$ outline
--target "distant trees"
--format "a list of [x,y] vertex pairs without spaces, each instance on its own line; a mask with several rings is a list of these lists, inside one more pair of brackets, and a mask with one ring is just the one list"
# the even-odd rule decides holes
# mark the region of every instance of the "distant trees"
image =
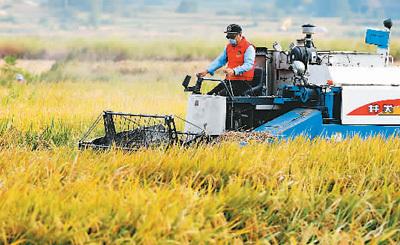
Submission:
[[92,26],[96,27],[99,25],[101,12],[103,9],[103,0],[91,0],[87,2],[91,3],[90,4],[90,16],[89,21]]
[[117,15],[124,9],[123,0],[103,0],[103,11],[113,13]]
[[337,16],[342,17],[349,15],[350,10],[350,6],[348,0],[325,0],[323,1],[313,1],[313,3],[312,7],[314,7],[315,13],[316,16],[323,17],[333,17]]
[[181,13],[193,13],[198,11],[198,4],[196,0],[182,0],[178,6],[176,10],[176,12]]
[[400,10],[400,2],[396,0],[368,0],[364,1],[356,0],[308,0],[311,1],[310,6],[313,11],[314,16],[325,17],[351,17],[355,18],[364,17],[378,17],[383,18],[386,14],[389,18],[391,14],[397,15]]
[[245,1],[241,0],[173,0],[83,0],[42,0],[41,2],[61,20],[59,21],[67,23],[75,21],[85,25],[98,26],[101,22],[104,13],[109,14],[116,18],[120,16],[129,17],[136,12],[133,10],[144,8],[149,9],[153,7],[165,7],[169,9],[174,9],[178,13],[195,13],[206,9],[214,13],[223,13],[228,15],[238,13],[258,18],[261,16],[266,17],[279,18],[287,16],[293,16],[344,17],[384,16],[386,14],[397,15],[400,10],[400,2],[397,0],[367,0],[363,1],[357,0],[288,0],[284,1],[274,0],[249,0]]
[[96,27],[100,24],[101,14],[103,12],[106,1],[109,5],[108,6],[116,7],[114,4],[120,1],[104,0],[88,0],[84,1],[78,0],[48,0],[46,5],[49,9],[53,10],[56,16],[58,16],[62,25],[67,25],[73,23],[75,20],[75,13],[78,11],[88,12],[88,17],[87,24]]
[[73,0],[48,0],[46,5],[49,7],[57,9],[61,9],[72,8],[82,10],[89,10],[92,3],[91,4],[91,0],[87,1]]
[[164,0],[144,0],[144,5],[157,6],[159,6],[165,3]]

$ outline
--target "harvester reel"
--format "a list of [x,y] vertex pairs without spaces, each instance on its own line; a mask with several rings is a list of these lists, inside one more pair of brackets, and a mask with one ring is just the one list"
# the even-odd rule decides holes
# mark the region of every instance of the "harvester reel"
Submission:
[[[204,137],[204,133],[198,134],[184,133],[177,130],[174,117],[167,115],[153,115],[133,114],[105,111],[97,119],[85,135],[79,142],[79,149],[85,149],[89,148],[96,149],[105,149],[114,148],[133,151],[142,148],[153,148],[158,147],[167,148],[172,145],[189,145],[199,141]],[[103,118],[104,130],[101,127],[101,118]],[[99,137],[100,134],[104,135]]]

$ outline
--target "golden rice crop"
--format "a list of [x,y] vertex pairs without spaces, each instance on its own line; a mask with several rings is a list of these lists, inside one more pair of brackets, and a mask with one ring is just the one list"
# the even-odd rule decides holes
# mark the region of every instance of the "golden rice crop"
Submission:
[[258,241],[262,243],[320,243],[325,244],[344,243],[396,243],[400,238],[399,228],[400,206],[399,180],[400,139],[392,139],[385,141],[380,138],[346,140],[340,143],[322,140],[310,141],[301,138],[293,141],[268,144],[254,144],[244,147],[227,143],[221,145],[184,149],[176,147],[165,152],[156,150],[146,150],[131,154],[120,152],[82,152],[69,148],[60,148],[49,151],[27,151],[19,148],[2,150],[0,154],[0,221],[0,240],[4,243],[103,243],[209,243],[222,242],[237,243]]
[[[189,148],[174,147],[167,150],[152,149],[131,153],[117,151],[101,152],[76,150],[76,142],[100,112],[107,109],[123,112],[185,115],[187,97],[182,92],[180,82],[186,73],[192,74],[206,65],[206,61],[192,62],[152,61],[95,62],[71,62],[47,74],[50,82],[32,82],[0,86],[0,243],[7,244],[82,244],[95,243],[118,244],[122,243],[165,244],[193,243],[198,244],[219,243],[304,244],[309,243],[332,244],[396,244],[400,239],[400,138],[385,139],[379,137],[363,140],[356,138],[342,141],[297,139],[290,141],[261,143],[257,140],[244,147],[228,142]],[[72,79],[58,81],[64,75]]]
[[[33,149],[65,145],[75,146],[79,138],[101,112],[105,110],[109,110],[136,113],[177,115],[183,118],[186,112],[186,104],[187,96],[183,91],[181,83],[186,74],[194,75],[198,71],[207,66],[207,61],[188,62],[168,61],[125,61],[117,62],[103,61],[101,62],[72,62],[57,68],[62,74],[58,74],[59,78],[63,78],[63,74],[81,79],[81,81],[73,80],[62,80],[56,83],[57,79],[51,79],[51,82],[29,81],[25,84],[11,83],[6,86],[0,86],[0,145],[7,146],[11,145],[26,146]],[[106,75],[106,81],[96,79]],[[196,82],[194,77],[192,82]]]

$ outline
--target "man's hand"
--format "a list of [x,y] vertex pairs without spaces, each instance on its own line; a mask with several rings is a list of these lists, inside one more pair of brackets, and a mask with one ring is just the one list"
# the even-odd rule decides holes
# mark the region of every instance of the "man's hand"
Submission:
[[197,77],[201,78],[206,76],[209,72],[206,70],[203,71],[196,74],[197,76]]
[[233,76],[234,74],[234,70],[230,68],[227,68],[223,70],[224,73],[229,76]]

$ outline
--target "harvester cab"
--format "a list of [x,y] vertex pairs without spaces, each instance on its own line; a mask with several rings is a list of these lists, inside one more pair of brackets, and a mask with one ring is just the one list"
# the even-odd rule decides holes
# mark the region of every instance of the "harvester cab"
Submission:
[[[317,137],[336,138],[352,137],[356,134],[363,138],[378,134],[386,138],[400,133],[400,68],[395,66],[389,50],[390,33],[393,23],[390,19],[384,21],[385,30],[367,29],[365,43],[377,46],[377,53],[370,53],[350,51],[320,51],[314,46],[313,35],[319,30],[314,26],[309,24],[301,26],[304,37],[291,44],[287,51],[283,51],[279,43],[274,43],[273,48],[256,47],[255,77],[249,89],[242,95],[235,95],[224,80],[209,78],[200,78],[191,86],[191,76],[186,76],[182,84],[185,92],[189,93],[186,120],[171,116],[142,115],[108,112],[102,113],[106,135],[93,140],[90,134],[96,131],[94,125],[80,142],[80,147],[107,148],[113,146],[130,149],[163,145],[180,144],[188,145],[203,139],[219,137],[229,132],[248,132],[262,134],[279,139],[291,138],[301,135],[311,138]],[[202,84],[208,81],[221,83],[227,91],[227,96],[209,95],[202,92]],[[184,124],[182,132],[176,129],[177,118]],[[94,124],[100,124],[100,119]]]

